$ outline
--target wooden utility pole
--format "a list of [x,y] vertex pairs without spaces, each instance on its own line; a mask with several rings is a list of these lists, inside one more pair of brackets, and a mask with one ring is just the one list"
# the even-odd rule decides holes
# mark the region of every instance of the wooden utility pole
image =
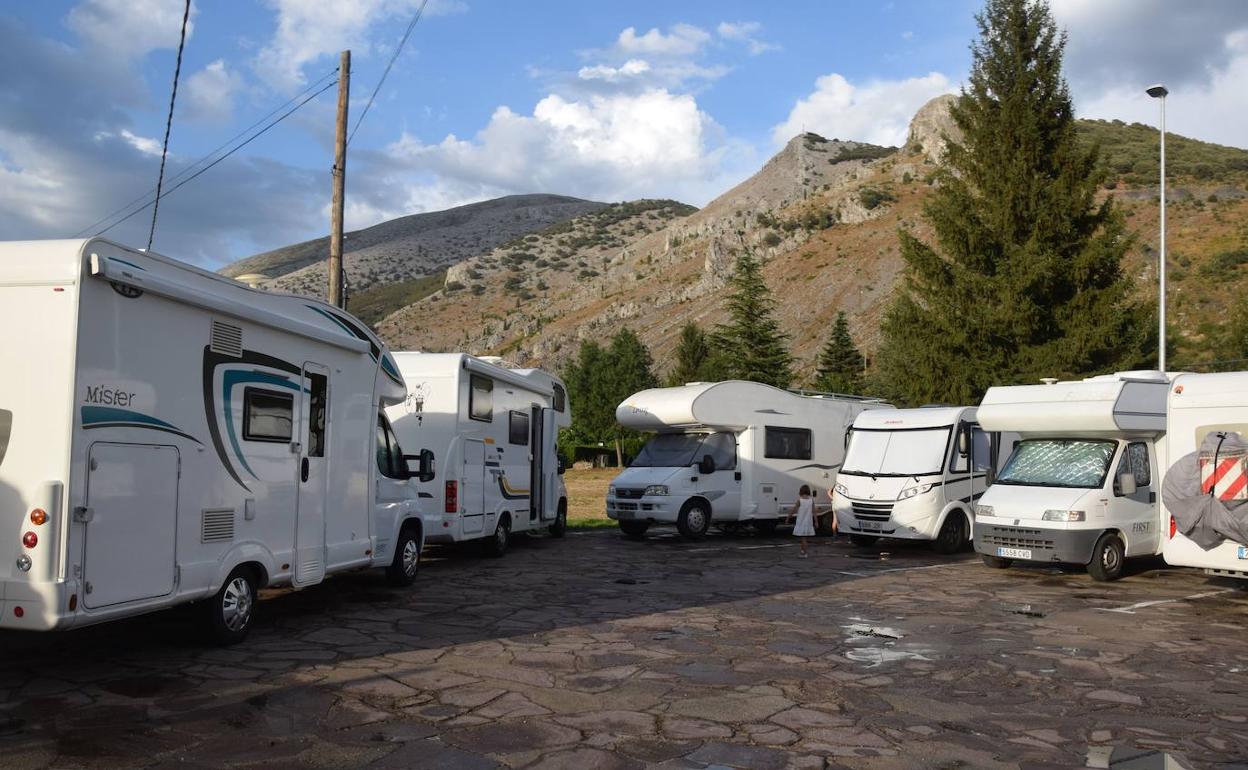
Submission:
[[331,209],[331,225],[328,276],[328,299],[330,304],[340,308],[345,308],[343,261],[343,218],[345,183],[345,173],[350,71],[350,50],[344,50],[340,56],[337,114],[337,128],[335,148],[335,160],[332,173],[333,183]]

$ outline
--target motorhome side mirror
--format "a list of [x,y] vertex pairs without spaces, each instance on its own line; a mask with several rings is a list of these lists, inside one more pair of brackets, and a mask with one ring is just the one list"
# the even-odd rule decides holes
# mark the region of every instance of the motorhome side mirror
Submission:
[[698,469],[701,474],[705,475],[714,473],[716,469],[715,459],[710,454],[704,455],[698,464]]
[[[408,478],[415,478],[422,483],[428,483],[436,478],[434,453],[428,449],[424,449],[417,455],[404,455],[403,458],[408,470]],[[412,460],[418,463],[416,472],[411,469]]]
[[965,431],[960,431],[958,434],[958,439],[957,446],[959,455],[964,457],[969,454],[969,434]]
[[1135,493],[1137,489],[1135,477],[1133,473],[1124,473],[1119,476],[1119,487],[1123,496],[1129,496]]

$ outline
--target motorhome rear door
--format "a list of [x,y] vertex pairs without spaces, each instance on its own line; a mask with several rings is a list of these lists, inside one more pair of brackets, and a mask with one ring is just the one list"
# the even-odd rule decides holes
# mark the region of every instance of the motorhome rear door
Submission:
[[324,578],[326,567],[325,501],[327,490],[329,459],[327,449],[329,417],[329,370],[326,366],[306,361],[303,366],[300,402],[300,429],[296,436],[299,446],[297,513],[295,538],[296,566],[292,582],[296,585],[315,584]]

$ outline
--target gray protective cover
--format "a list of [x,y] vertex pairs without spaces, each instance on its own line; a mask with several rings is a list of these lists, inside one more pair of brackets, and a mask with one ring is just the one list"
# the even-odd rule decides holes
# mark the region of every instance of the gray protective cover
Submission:
[[1202,455],[1209,457],[1242,454],[1248,451],[1248,446],[1238,432],[1212,432],[1204,438],[1198,451],[1184,456],[1174,463],[1165,476],[1162,491],[1163,501],[1175,520],[1176,529],[1205,550],[1210,550],[1228,539],[1243,544],[1248,542],[1248,508],[1245,500],[1221,501],[1211,493],[1202,493],[1198,457]]

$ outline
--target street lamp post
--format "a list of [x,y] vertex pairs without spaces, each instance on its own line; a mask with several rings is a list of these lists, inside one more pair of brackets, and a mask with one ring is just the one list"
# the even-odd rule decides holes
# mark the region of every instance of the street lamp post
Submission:
[[1162,84],[1157,84],[1145,90],[1149,96],[1160,100],[1160,246],[1159,281],[1159,371],[1166,372],[1166,183],[1165,160],[1165,100],[1169,90]]

